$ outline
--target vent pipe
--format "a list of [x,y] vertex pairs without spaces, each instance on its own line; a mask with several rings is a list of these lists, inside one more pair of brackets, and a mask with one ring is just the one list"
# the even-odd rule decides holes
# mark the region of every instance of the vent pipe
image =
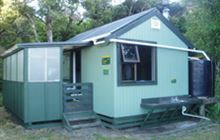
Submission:
[[169,0],[162,0],[162,4],[164,8],[163,7],[162,13],[165,18],[169,20],[170,16],[170,12],[169,14],[170,10],[168,7],[169,3]]

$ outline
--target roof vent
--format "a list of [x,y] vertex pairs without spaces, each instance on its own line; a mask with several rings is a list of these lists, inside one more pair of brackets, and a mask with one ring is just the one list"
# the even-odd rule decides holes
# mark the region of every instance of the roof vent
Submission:
[[170,13],[170,9],[166,7],[163,9],[163,16],[167,19],[169,20],[170,16],[169,11]]

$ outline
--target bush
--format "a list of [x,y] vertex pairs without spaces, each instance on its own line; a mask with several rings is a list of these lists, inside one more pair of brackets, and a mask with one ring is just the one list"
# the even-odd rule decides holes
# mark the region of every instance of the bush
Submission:
[[220,75],[216,75],[215,84],[215,97],[220,97]]
[[3,97],[1,92],[0,94],[0,107],[4,106],[3,105]]

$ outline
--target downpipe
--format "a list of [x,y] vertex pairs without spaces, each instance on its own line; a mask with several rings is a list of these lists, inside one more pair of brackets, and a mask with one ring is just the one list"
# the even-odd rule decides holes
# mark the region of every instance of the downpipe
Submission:
[[185,116],[196,118],[203,119],[208,121],[212,121],[208,118],[203,116],[196,115],[185,113],[186,109],[187,110],[186,106],[182,106],[182,115]]

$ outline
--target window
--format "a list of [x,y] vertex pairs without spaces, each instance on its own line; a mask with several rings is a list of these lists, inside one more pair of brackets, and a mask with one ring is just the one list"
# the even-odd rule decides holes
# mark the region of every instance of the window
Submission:
[[60,79],[60,49],[58,48],[30,48],[29,51],[28,55],[29,57],[28,62],[29,60],[29,81],[32,82],[42,82],[55,81],[59,81]]
[[23,79],[23,74],[24,60],[24,51],[22,50],[18,52],[17,55],[17,81],[22,82],[24,78]]
[[51,49],[47,49],[47,81],[59,81],[60,77],[60,49],[58,48],[53,48]]
[[16,81],[17,79],[17,65],[16,60],[17,54],[13,54],[11,57],[11,79],[12,81]]
[[139,54],[138,51],[137,46],[129,45],[130,44],[124,45],[122,43],[121,47],[123,60],[125,62],[140,62]]
[[154,48],[149,46],[145,46],[126,44],[120,44],[120,49],[118,49],[120,55],[119,56],[119,79],[120,83],[124,84],[135,83],[155,83],[156,81],[156,48]]

